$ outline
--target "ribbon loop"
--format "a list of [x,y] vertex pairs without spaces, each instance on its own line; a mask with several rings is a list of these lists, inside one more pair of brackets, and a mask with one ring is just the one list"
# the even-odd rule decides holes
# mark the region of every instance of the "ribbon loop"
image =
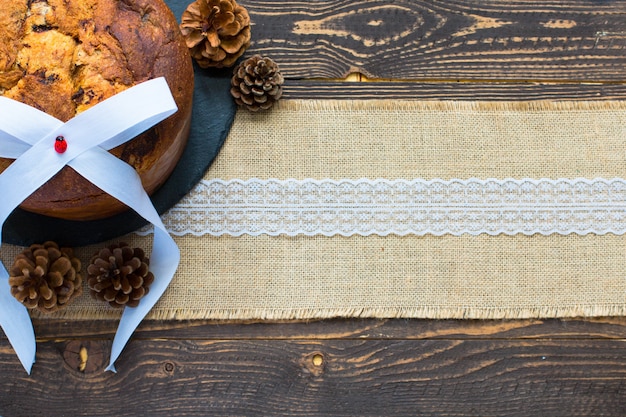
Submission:
[[[122,316],[114,342],[108,370],[115,370],[114,363],[137,326],[167,288],[179,264],[180,254],[177,245],[168,233],[142,185],[139,176],[132,167],[106,151],[125,142],[178,111],[165,78],[158,78],[137,85],[102,102],[78,115],[66,123],[22,103],[0,97],[0,156],[16,159],[0,176],[0,186],[4,199],[0,209],[0,226],[4,223],[11,212],[25,199],[66,165],[70,166],[96,186],[127,205],[152,224],[159,233],[155,233],[151,269],[155,277],[151,290],[134,309],[126,309]],[[35,360],[36,343],[31,321],[26,308],[11,296],[6,268],[0,265],[0,324],[28,374]],[[62,154],[54,150],[54,143],[57,136],[71,139],[71,144]]]

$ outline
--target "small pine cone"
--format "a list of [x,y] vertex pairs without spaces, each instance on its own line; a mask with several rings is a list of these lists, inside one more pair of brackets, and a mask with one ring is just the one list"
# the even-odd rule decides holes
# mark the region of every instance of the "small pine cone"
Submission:
[[9,283],[12,295],[29,309],[36,309],[44,313],[52,313],[67,305],[72,299],[82,293],[81,261],[74,257],[72,249],[68,248],[60,248],[56,243],[48,241],[42,244],[33,244],[16,257],[10,271]]
[[155,278],[149,270],[149,260],[142,249],[129,247],[126,243],[121,242],[102,249],[92,257],[87,270],[90,293],[94,298],[108,303],[113,307],[120,308],[125,306],[136,307],[143,296],[148,293],[149,287]]
[[180,28],[192,56],[201,68],[218,67],[216,68],[231,67],[250,45],[251,37],[249,14],[245,8],[237,4],[235,0],[196,0],[187,7],[182,16]]
[[282,96],[282,86],[284,79],[277,64],[271,58],[255,55],[239,64],[235,69],[231,82],[231,95],[235,98],[235,102],[251,111],[265,110],[271,107]]

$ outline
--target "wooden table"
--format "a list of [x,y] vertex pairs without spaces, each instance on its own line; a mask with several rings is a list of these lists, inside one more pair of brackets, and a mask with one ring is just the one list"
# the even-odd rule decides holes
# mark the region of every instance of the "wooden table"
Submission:
[[[32,377],[25,374],[5,337],[0,340],[0,416],[197,416],[220,415],[366,416],[423,415],[472,416],[484,415],[529,416],[626,415],[626,318],[596,318],[590,319],[502,321],[340,320],[312,322],[251,323],[199,321],[143,322],[117,363],[119,374],[103,372],[117,321],[81,322],[37,320],[38,358]],[[247,54],[259,53],[276,59],[286,77],[285,99],[313,99],[572,100],[626,99],[626,1],[524,1],[312,0],[296,1],[242,0],[254,23],[253,44]]]

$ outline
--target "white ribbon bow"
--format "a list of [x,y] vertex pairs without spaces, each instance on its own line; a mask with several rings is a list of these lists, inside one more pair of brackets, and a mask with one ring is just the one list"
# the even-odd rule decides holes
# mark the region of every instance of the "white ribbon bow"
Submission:
[[[0,156],[16,159],[0,176],[0,192],[4,201],[0,206],[0,227],[17,206],[66,165],[70,166],[80,174],[108,194],[126,204],[154,226],[154,237],[150,268],[155,277],[148,293],[135,308],[125,308],[113,342],[108,370],[115,371],[114,363],[138,325],[167,288],[179,264],[180,254],[178,247],[167,231],[141,183],[140,177],[133,168],[107,151],[133,138],[177,111],[177,107],[164,78],[158,78],[137,85],[114,96],[81,113],[65,123],[28,105],[0,96]],[[27,309],[10,294],[7,269],[0,264],[0,324],[24,367],[29,374],[35,359],[36,345],[34,331]],[[59,153],[53,148],[57,136],[64,137],[68,146],[65,152]]]

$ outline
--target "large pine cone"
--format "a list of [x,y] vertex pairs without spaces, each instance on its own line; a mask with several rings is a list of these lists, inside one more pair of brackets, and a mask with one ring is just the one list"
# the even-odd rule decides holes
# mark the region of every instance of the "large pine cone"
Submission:
[[60,248],[55,242],[46,242],[42,244],[34,244],[15,257],[14,263],[10,270],[9,282],[12,295],[29,309],[37,309],[44,313],[52,313],[67,305],[72,299],[82,293],[82,278],[80,273],[81,263],[79,259],[74,257],[71,248]]
[[183,13],[180,28],[192,56],[201,68],[216,67],[231,67],[250,45],[251,36],[249,15],[246,9],[238,4],[233,0],[198,0],[190,4]]
[[255,55],[239,64],[235,69],[231,82],[231,95],[234,97],[237,104],[255,112],[262,109],[263,110],[270,108],[282,95],[282,86],[284,79],[276,63],[271,58]]
[[136,307],[143,296],[148,293],[149,285],[154,281],[154,276],[149,270],[149,260],[142,249],[129,247],[126,243],[118,243],[102,249],[93,256],[87,269],[90,294],[95,298],[101,301],[107,302],[113,307],[120,308],[125,306]]

